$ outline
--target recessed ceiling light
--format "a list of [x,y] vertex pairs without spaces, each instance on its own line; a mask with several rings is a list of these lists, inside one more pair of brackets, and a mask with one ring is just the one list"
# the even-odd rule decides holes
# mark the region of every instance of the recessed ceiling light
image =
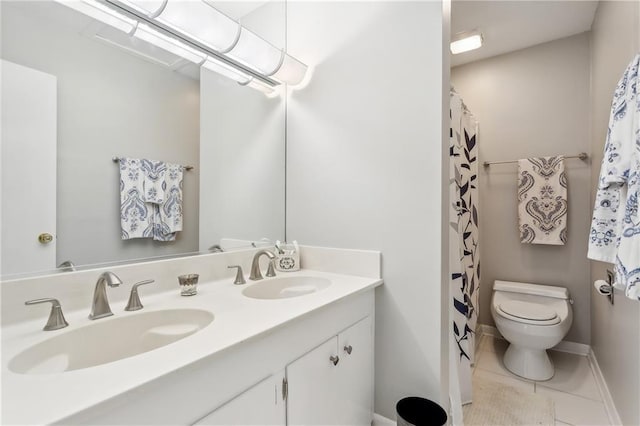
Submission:
[[481,47],[483,43],[483,37],[481,33],[477,31],[469,32],[458,34],[455,40],[450,43],[450,49],[452,54],[458,54],[476,49]]

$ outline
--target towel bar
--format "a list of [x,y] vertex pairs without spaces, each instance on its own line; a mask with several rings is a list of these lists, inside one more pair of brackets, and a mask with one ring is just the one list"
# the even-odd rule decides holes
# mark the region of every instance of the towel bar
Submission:
[[[483,163],[484,167],[488,167],[493,164],[502,164],[511,163],[515,163],[519,160],[511,160],[507,161],[496,161],[488,162],[486,161]],[[580,154],[569,156],[568,156],[563,157],[567,159],[570,158],[579,158],[579,159],[584,161],[588,159],[588,154],[584,152],[578,153]]]
[[[194,167],[194,166],[189,165],[185,165],[183,166],[185,170],[189,171],[195,168]],[[112,157],[112,161],[115,162],[119,162],[120,158],[121,157]]]

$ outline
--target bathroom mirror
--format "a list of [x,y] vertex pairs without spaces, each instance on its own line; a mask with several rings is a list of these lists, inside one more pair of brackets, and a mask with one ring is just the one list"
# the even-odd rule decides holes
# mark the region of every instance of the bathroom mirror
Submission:
[[[284,238],[285,101],[279,93],[268,95],[248,87],[100,22],[58,2],[48,1],[1,1],[1,15],[3,75],[2,236],[2,279],[48,272],[70,259],[78,268],[206,252],[216,245],[227,250]],[[151,159],[194,167],[183,172],[182,191],[183,228],[174,241],[162,242],[147,238],[123,240],[121,231],[120,166],[113,157]],[[285,47],[285,2],[273,1],[206,1],[275,46]],[[9,87],[26,89],[35,108],[23,106],[21,114],[11,112],[14,105],[29,101],[22,90],[4,91]]]

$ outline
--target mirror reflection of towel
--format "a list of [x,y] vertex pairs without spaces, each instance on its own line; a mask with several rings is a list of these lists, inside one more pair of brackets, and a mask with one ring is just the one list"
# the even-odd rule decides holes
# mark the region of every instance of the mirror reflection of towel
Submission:
[[175,241],[177,232],[182,230],[183,219],[182,206],[182,194],[183,166],[151,160],[145,160],[130,158],[120,158],[121,239],[125,240],[139,238],[151,238],[157,241]]
[[522,243],[533,244],[564,245],[567,240],[567,213],[568,209],[567,194],[567,181],[565,173],[563,156],[524,159],[518,160],[518,207],[520,238]]
[[120,158],[120,196],[121,206],[120,210],[121,214],[120,218],[121,224],[121,239],[126,240],[136,238],[151,238],[153,235],[153,224],[152,212],[144,197],[144,173],[139,159],[129,158]]
[[163,190],[163,202],[159,204],[154,204],[154,221],[155,225],[153,239],[160,241],[171,241],[175,240],[176,232],[182,231],[183,220],[182,203],[182,193],[183,173],[184,169],[182,165],[166,163],[166,172],[165,172],[162,186]]
[[145,159],[141,159],[140,164],[144,175],[143,180],[144,193],[142,194],[145,202],[159,204],[163,203],[165,194],[163,187],[165,179],[165,174],[167,166],[166,162]]

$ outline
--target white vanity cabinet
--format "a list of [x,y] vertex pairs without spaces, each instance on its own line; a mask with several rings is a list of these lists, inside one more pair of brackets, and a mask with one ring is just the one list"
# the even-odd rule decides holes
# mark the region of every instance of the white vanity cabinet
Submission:
[[[334,302],[299,317],[252,338],[240,341],[236,344],[81,411],[62,419],[57,423],[68,425],[106,424],[115,425],[148,424],[245,425],[249,424],[272,425],[370,425],[373,414],[373,337],[375,306],[375,296],[371,289]],[[203,332],[193,336],[192,345],[216,343]],[[224,319],[223,312],[212,324],[211,329]],[[335,366],[330,357],[339,357]],[[254,302],[257,308],[265,304]],[[287,390],[283,399],[283,386]]]
[[337,337],[334,337],[287,366],[286,370],[288,386],[287,409],[287,417],[288,425],[307,425],[311,424],[328,425],[338,425],[340,416],[338,407],[340,401],[338,385],[339,363],[334,365],[330,358],[337,356]]
[[338,385],[342,415],[338,423],[342,425],[371,425],[373,409],[374,371],[374,354],[373,317],[367,317],[338,335],[339,371]]
[[284,372],[273,375],[261,381],[223,405],[210,414],[195,423],[196,426],[231,425],[284,425],[286,421],[285,401],[283,397],[283,387]]
[[286,425],[371,425],[373,409],[373,337],[372,318],[368,316],[287,365],[286,369],[265,379],[254,385],[197,422],[197,426],[212,425]]
[[371,316],[360,321],[287,366],[286,371],[288,384],[287,425],[329,424],[336,425],[370,425],[372,420],[373,406],[373,333]]

